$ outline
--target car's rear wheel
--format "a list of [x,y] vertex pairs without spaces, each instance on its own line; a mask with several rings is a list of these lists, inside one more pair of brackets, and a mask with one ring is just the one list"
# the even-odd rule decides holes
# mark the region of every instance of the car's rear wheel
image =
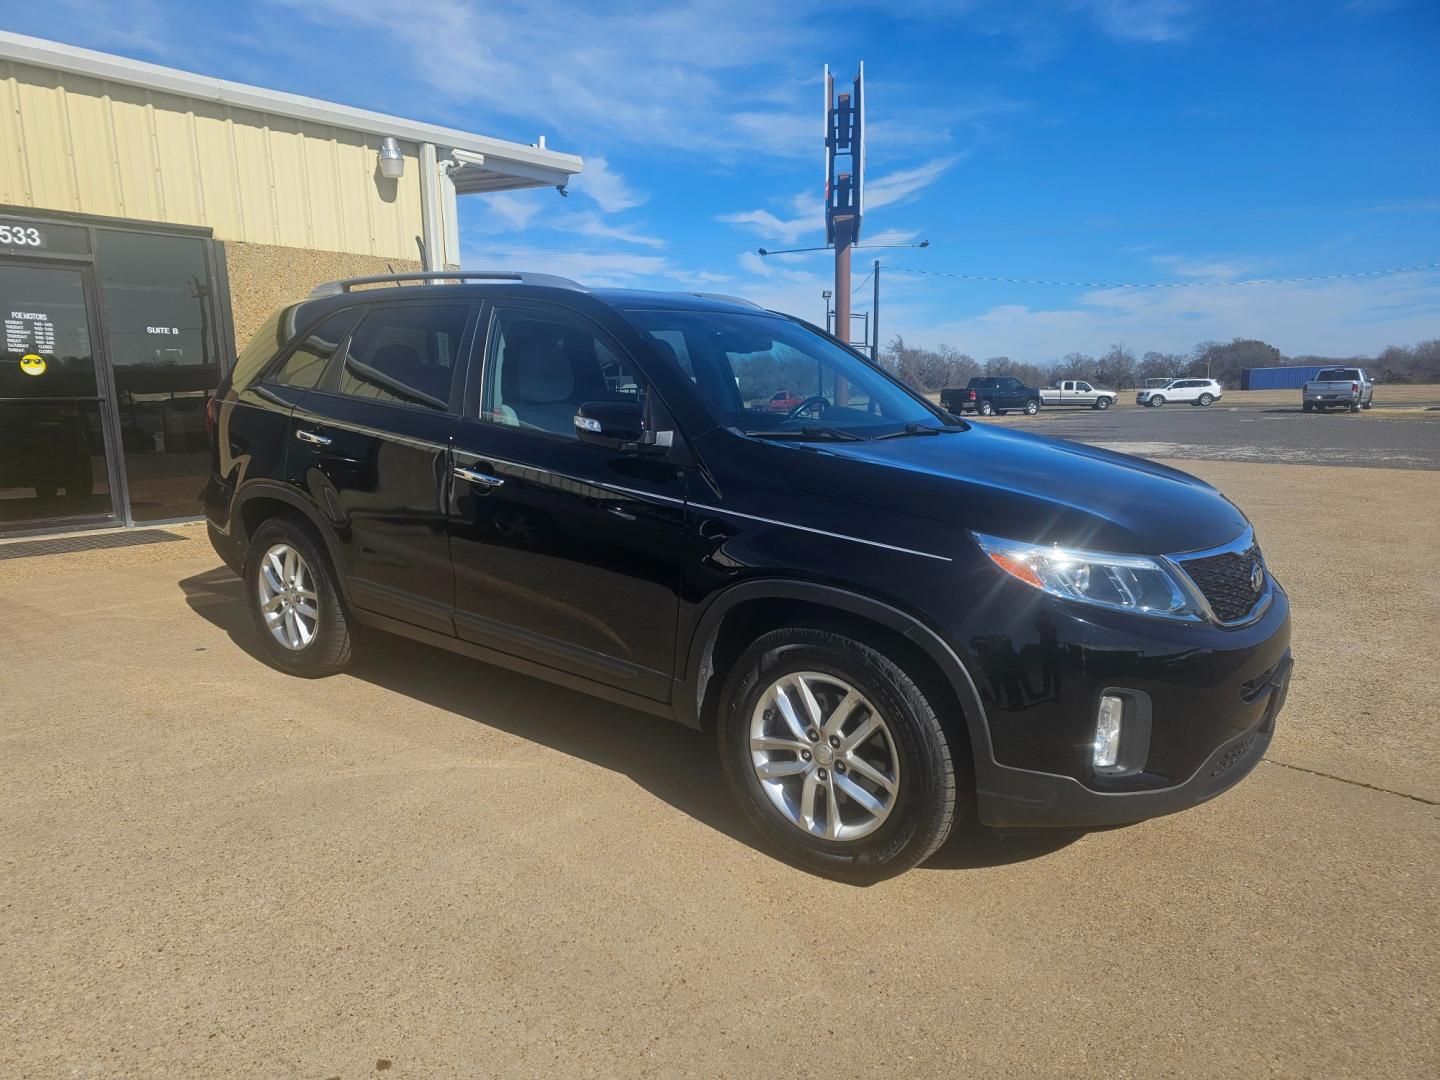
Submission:
[[980,415],[985,416],[993,415],[995,411],[993,405],[990,401],[981,401],[976,409]]
[[799,865],[846,880],[874,881],[903,872],[929,857],[948,837],[957,815],[957,778],[954,756],[933,704],[906,671],[878,651],[842,634],[806,627],[790,627],[766,633],[736,660],[722,692],[718,723],[719,746],[726,777],[743,811],[772,844]]
[[1024,406],[1024,411],[1025,415],[1032,416],[1038,413],[1040,406],[1038,401],[1034,399],[1028,399]]
[[1112,400],[1107,397],[1101,397],[1096,400],[1093,407],[1097,410],[1107,410],[1110,406]]
[[1160,395],[1152,395],[1148,403],[1150,407],[1157,408],[1164,407],[1166,399]]
[[1215,399],[1210,393],[1202,393],[1198,400],[1198,404],[1202,407],[1209,407]]
[[350,664],[353,635],[328,562],[312,532],[294,518],[275,518],[262,523],[252,536],[244,573],[247,603],[265,657],[277,668],[302,677],[321,677],[337,673]]
[[1367,402],[1362,405],[1362,409],[1368,410],[1371,408],[1372,402]]
[[1350,413],[1357,413],[1360,411],[1360,407],[1359,403],[1353,403],[1349,408]]

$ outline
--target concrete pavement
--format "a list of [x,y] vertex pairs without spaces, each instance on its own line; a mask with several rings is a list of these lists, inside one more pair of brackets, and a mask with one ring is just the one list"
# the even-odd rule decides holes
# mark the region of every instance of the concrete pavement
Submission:
[[[1436,473],[1188,462],[1248,511],[1296,609],[1297,678],[1267,761],[1230,794],[1187,813],[1111,832],[1002,840],[968,827],[926,867],[865,890],[795,871],[757,847],[723,791],[703,735],[529,679],[387,638],[368,643],[351,674],[315,683],[282,676],[254,658],[237,585],[193,528],[186,543],[0,562],[0,605],[11,640],[0,705],[6,796],[0,803],[0,1071],[8,1076],[371,1076],[994,1075],[1377,1076],[1434,1074],[1440,1064],[1440,782],[1430,693],[1440,675],[1435,577]],[[1309,516],[1307,493],[1360,475],[1366,496]],[[1323,545],[1359,542],[1366,583],[1333,574]]]

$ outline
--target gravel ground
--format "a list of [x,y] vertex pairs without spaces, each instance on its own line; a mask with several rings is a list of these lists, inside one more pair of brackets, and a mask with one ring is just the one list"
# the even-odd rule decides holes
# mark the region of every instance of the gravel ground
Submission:
[[1440,1063],[1440,799],[1432,690],[1440,679],[1440,598],[1433,566],[1440,522],[1436,472],[1187,461],[1245,508],[1294,604],[1297,675],[1267,761],[1231,793],[1186,813],[1123,829],[1073,836],[998,839],[968,827],[925,868],[864,890],[798,872],[759,849],[726,800],[700,734],[518,676],[383,638],[365,648],[353,673],[320,682],[286,678],[253,658],[238,586],[193,527],[184,543],[0,561],[0,605],[16,628],[0,712],[7,792],[0,804],[0,1072],[7,1076],[637,1076],[906,1073],[923,1076],[1434,1076]]

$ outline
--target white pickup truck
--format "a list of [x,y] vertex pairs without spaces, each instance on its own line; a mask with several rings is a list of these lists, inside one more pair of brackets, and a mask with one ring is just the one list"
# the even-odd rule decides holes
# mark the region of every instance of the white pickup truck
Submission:
[[1042,388],[1040,392],[1042,404],[1047,407],[1058,406],[1085,406],[1101,410],[1107,409],[1116,402],[1117,395],[1115,391],[1092,388],[1088,382],[1081,380],[1057,380],[1050,387]]
[[1304,412],[1323,411],[1333,407],[1347,408],[1352,412],[1370,408],[1373,400],[1373,381],[1361,367],[1336,367],[1320,371],[1315,379],[1304,384],[1302,392],[1302,408]]

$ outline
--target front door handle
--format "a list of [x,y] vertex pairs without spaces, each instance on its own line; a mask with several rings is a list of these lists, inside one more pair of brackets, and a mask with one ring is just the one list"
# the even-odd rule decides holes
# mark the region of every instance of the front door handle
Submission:
[[497,488],[505,484],[503,479],[492,475],[456,465],[453,470],[453,476],[488,488]]
[[297,429],[295,432],[295,438],[300,441],[315,446],[328,446],[333,442],[331,438],[303,429]]

